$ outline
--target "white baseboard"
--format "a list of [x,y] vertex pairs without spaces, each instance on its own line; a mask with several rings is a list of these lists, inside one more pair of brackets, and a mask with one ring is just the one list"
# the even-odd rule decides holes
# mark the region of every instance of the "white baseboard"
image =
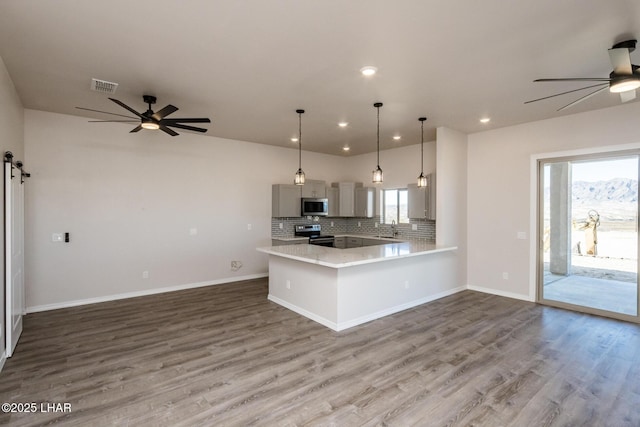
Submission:
[[26,313],[32,313],[59,309],[91,304],[106,302],[137,297],[177,291],[229,283],[254,279],[268,277],[268,273],[260,273],[249,275],[201,282],[164,287],[104,296],[79,300],[68,301],[57,303],[27,307]]
[[344,322],[336,323],[317,315],[297,306],[273,296],[269,294],[268,299],[299,314],[325,326],[335,331],[341,331],[362,324],[402,311],[448,296],[468,289],[464,286],[449,290],[383,310]]
[[354,319],[344,322],[339,322],[337,331],[341,331],[374,320],[424,304],[430,302],[449,296],[467,289],[463,286],[432,295],[402,304]]
[[325,326],[335,331],[338,331],[338,325],[334,322],[331,321],[290,303],[269,294],[267,299],[301,315]]
[[521,294],[503,291],[498,290],[491,288],[482,287],[471,285],[466,285],[468,290],[476,291],[489,294],[515,299],[531,302],[535,302],[535,297],[528,295]]

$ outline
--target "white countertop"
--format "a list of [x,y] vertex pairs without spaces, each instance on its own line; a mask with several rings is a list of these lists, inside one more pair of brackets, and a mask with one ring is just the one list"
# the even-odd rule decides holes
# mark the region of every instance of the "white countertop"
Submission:
[[257,248],[258,251],[272,255],[320,265],[332,268],[340,268],[392,260],[401,258],[426,255],[455,250],[458,247],[443,247],[421,240],[412,240],[403,242],[346,249],[341,249],[316,245],[301,244],[265,247]]

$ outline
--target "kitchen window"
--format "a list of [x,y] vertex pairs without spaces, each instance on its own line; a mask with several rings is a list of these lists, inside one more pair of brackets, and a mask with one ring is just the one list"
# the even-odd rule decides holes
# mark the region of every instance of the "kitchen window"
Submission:
[[408,191],[405,187],[398,189],[389,189],[381,190],[380,198],[382,202],[381,223],[386,224],[391,224],[393,220],[397,224],[404,223],[409,224],[408,209]]

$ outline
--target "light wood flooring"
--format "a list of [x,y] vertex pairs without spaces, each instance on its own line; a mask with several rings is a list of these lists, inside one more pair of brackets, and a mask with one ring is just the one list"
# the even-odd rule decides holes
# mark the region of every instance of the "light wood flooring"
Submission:
[[13,358],[9,359],[0,375],[0,402],[71,403],[72,413],[0,414],[0,424],[20,426],[60,423],[75,426],[129,425],[206,426],[291,426],[295,425],[376,426],[635,426],[640,426],[640,325],[587,315],[505,298],[467,291],[341,332],[334,332],[267,300],[267,279],[263,279],[27,315],[23,335]]

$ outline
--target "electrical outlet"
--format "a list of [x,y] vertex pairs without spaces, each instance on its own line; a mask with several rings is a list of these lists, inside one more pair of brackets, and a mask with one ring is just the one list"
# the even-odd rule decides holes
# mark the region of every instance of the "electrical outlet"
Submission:
[[378,222],[375,222],[374,225],[375,228],[378,228],[379,226]]
[[405,289],[409,289],[409,281],[405,281],[404,284]]
[[63,242],[64,238],[63,237],[63,233],[53,233],[52,236],[52,242]]
[[250,230],[248,231],[252,230],[252,224],[247,224],[247,230]]
[[142,274],[142,278],[144,279],[148,279],[149,277],[149,271],[143,271]]
[[502,276],[504,280],[508,280],[509,278],[509,274],[508,272],[504,272],[503,271]]
[[189,233],[189,234],[193,236],[196,235],[197,235],[198,231],[197,228],[193,227],[195,228],[190,228]]
[[418,227],[418,225],[416,224],[412,224],[412,229],[413,231],[417,231]]
[[333,227],[334,227],[334,223],[335,222],[331,221],[330,226]]
[[282,230],[283,228],[283,223],[279,223],[279,229]]
[[290,280],[286,280],[286,287],[287,289],[291,289],[291,282]]
[[358,227],[361,227],[361,223],[362,222],[358,221]]

